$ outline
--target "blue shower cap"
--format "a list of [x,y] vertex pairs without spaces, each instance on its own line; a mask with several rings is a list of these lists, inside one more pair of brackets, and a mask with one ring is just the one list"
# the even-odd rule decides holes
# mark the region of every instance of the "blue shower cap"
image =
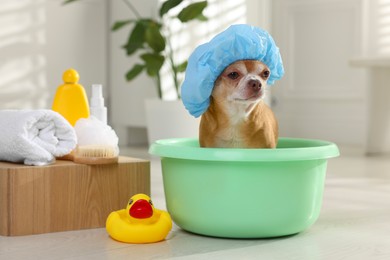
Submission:
[[238,25],[233,25],[221,33],[217,35],[210,41],[197,47],[189,58],[184,81],[181,90],[182,100],[186,108],[193,116],[198,117],[206,111],[210,102],[210,98],[215,81],[225,68],[236,61],[241,60],[258,60],[266,64],[270,70],[270,76],[268,80],[268,85],[272,85],[277,80],[283,76],[284,70],[279,50],[269,33],[259,28],[243,24]]

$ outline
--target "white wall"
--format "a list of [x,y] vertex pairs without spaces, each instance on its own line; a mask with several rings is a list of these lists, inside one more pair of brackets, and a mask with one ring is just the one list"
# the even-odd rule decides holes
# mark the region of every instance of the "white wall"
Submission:
[[[0,5],[0,109],[11,108],[15,109],[30,108],[50,108],[55,90],[62,82],[62,73],[68,68],[72,67],[78,70],[80,77],[80,82],[89,93],[91,83],[101,83],[107,86],[107,49],[107,19],[106,10],[107,4],[105,0],[84,0],[78,3],[61,6],[62,0],[1,0]],[[109,92],[105,88],[106,96]]]
[[274,88],[274,94],[278,101],[274,109],[280,122],[280,131],[282,136],[324,139],[347,144],[364,145],[365,141],[367,120],[367,77],[364,69],[354,68],[349,65],[350,59],[361,54],[363,50],[363,5],[361,0],[274,0],[273,5],[272,31],[276,41],[280,48],[286,71],[284,78],[277,83]]
[[272,0],[246,0],[247,9],[246,13],[246,17],[247,23],[256,26],[260,27],[270,32],[272,28],[271,24],[272,20]]

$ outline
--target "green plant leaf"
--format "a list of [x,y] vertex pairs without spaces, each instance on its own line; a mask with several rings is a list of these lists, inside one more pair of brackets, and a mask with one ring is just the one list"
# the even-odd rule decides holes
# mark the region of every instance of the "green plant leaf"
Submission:
[[164,50],[165,49],[166,43],[165,39],[161,33],[159,28],[158,24],[154,22],[150,22],[147,27],[145,33],[145,39],[149,46],[156,52],[160,52]]
[[79,0],[67,0],[63,2],[62,5],[64,5],[74,2]]
[[116,31],[128,24],[135,22],[135,20],[123,20],[115,22],[111,29],[112,31]]
[[141,58],[145,63],[146,69],[149,76],[156,76],[159,72],[165,60],[165,57],[160,54],[156,53],[146,53],[140,56]]
[[143,70],[145,67],[145,65],[137,64],[136,63],[133,68],[126,73],[126,77],[127,81],[130,81],[137,77]]
[[188,62],[189,61],[186,61],[176,66],[177,73],[178,72],[184,72],[186,69]]
[[208,19],[203,13],[201,14],[200,15],[196,17],[196,19],[203,22],[208,21]]
[[161,7],[159,13],[160,17],[163,17],[164,13],[165,14],[171,9],[175,7],[180,4],[183,0],[168,0],[164,2]]
[[203,2],[199,2],[191,4],[184,8],[178,15],[179,20],[184,23],[189,21],[195,19],[200,16],[207,5],[207,1],[201,1]]
[[128,39],[127,43],[123,46],[126,50],[127,55],[131,55],[136,51],[141,48],[143,48],[143,46],[145,42],[145,33],[146,29],[144,23],[140,22],[137,22],[132,31]]

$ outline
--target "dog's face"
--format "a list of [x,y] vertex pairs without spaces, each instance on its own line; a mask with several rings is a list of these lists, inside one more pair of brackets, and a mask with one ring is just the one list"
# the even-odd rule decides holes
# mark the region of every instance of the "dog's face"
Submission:
[[252,60],[241,60],[233,63],[226,68],[217,79],[215,83],[212,95],[216,101],[227,101],[249,105],[257,102],[264,97],[265,89],[270,72],[269,68],[263,62]]

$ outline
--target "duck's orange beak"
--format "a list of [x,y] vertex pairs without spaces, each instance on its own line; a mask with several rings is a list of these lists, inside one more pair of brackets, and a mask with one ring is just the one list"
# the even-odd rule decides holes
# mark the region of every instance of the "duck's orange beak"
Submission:
[[130,216],[134,218],[141,219],[143,219],[151,217],[153,215],[153,211],[152,207],[148,201],[143,199],[139,199],[132,205],[129,211]]

